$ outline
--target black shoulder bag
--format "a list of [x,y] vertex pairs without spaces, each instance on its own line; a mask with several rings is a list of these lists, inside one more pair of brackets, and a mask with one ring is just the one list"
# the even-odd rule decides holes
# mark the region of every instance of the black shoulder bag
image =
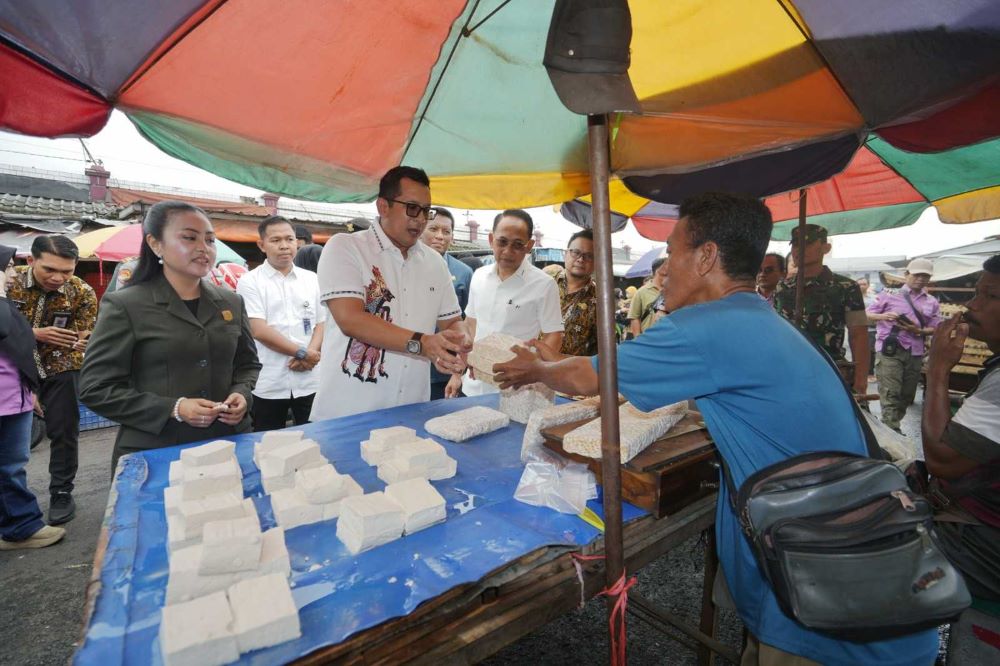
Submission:
[[[962,577],[944,555],[936,541],[929,502],[909,490],[904,474],[886,459],[852,395],[847,393],[865,436],[869,457],[838,451],[812,452],[792,457],[753,473],[737,490],[724,460],[722,465],[732,505],[759,564],[783,611],[807,628],[845,640],[860,642],[888,639],[950,622],[972,603]],[[835,370],[836,366],[824,351],[813,344]]]

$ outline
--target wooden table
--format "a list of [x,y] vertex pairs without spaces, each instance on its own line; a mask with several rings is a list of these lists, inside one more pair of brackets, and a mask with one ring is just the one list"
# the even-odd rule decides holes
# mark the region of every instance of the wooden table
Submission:
[[[354,664],[359,663],[466,664],[480,661],[554,619],[578,607],[581,599],[581,590],[569,548],[550,547],[537,550],[492,573],[477,583],[458,587],[423,604],[411,613],[360,633],[337,645],[318,651],[295,663],[302,664]],[[716,495],[701,499],[671,516],[659,520],[646,516],[626,525],[624,530],[626,566],[629,572],[636,571],[714,524]],[[603,567],[598,561],[584,564],[584,597],[590,599],[604,587]],[[600,555],[603,551],[603,541],[599,541],[582,550],[584,555]]]

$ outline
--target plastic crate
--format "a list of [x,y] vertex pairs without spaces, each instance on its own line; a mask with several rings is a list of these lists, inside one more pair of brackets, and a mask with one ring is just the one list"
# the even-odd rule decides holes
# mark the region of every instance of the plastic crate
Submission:
[[79,404],[80,424],[80,431],[85,431],[117,426],[117,423],[101,416],[92,411],[83,404]]

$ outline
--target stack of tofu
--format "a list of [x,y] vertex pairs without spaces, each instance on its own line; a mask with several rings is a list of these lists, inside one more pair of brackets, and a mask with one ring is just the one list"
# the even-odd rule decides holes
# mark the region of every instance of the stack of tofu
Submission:
[[444,521],[446,517],[445,500],[425,478],[418,477],[386,485],[386,490],[348,498],[342,501],[336,534],[353,555]]
[[399,426],[370,431],[369,439],[361,443],[361,457],[370,465],[377,466],[378,477],[388,484],[419,478],[430,480],[441,480],[453,477],[457,470],[457,462],[448,455],[444,447],[430,439],[417,437],[416,432],[411,428]]
[[281,526],[263,533],[252,500],[242,498],[242,482],[233,442],[219,441],[183,450],[180,460],[171,465],[171,484],[163,493],[168,525],[169,575],[160,631],[161,649],[165,664],[220,664],[239,659],[239,653],[284,642],[300,635],[298,616],[289,588],[290,562]]
[[234,662],[240,658],[240,654],[275,645],[301,637],[301,628],[297,609],[286,579],[282,574],[275,573],[235,583],[227,589],[163,608],[159,633],[162,658],[165,666],[189,666],[194,664],[212,666]]
[[260,469],[263,488],[271,498],[271,506],[277,523],[286,529],[337,518],[340,510],[340,503],[344,498],[364,494],[361,487],[351,476],[338,473],[322,454],[316,441],[302,438],[302,431],[277,431],[265,433],[261,441],[255,445],[254,460]]

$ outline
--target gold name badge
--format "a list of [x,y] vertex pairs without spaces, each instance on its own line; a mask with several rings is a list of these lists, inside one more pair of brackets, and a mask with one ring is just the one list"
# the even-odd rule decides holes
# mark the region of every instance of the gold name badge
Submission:
[[233,314],[230,310],[226,309],[228,310],[222,310],[221,314],[224,321],[229,322],[233,320]]

